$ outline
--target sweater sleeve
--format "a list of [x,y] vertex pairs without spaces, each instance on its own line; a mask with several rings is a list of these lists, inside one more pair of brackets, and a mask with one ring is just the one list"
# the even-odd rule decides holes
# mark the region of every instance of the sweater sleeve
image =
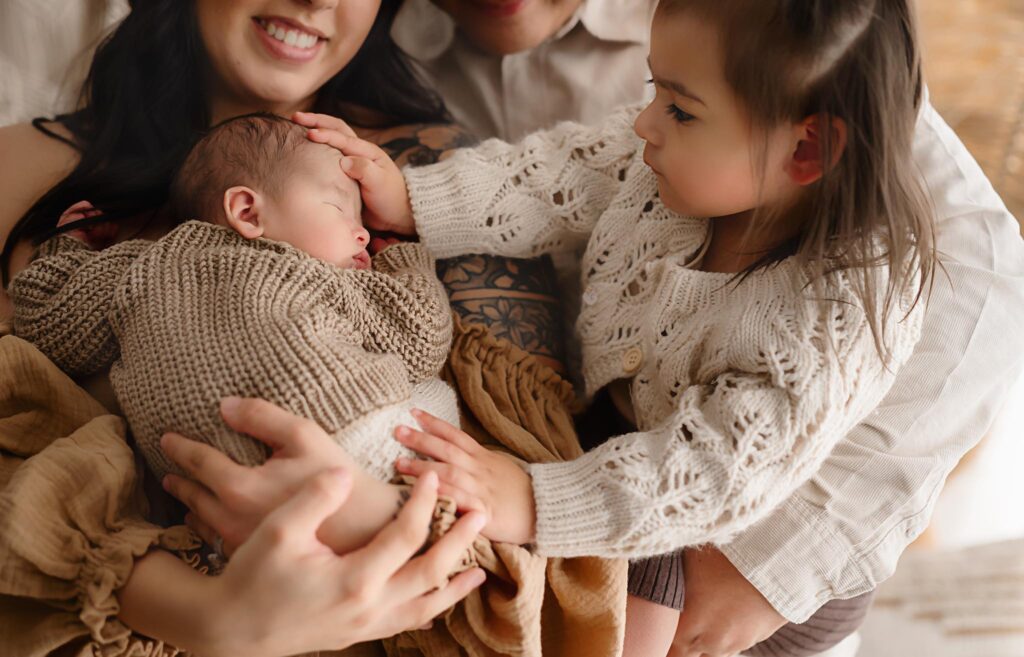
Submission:
[[528,258],[582,248],[597,221],[623,186],[631,184],[630,169],[642,165],[639,142],[631,127],[639,108],[629,107],[615,113],[601,125],[591,127],[565,122],[551,129],[527,136],[520,144],[508,144],[492,138],[475,148],[457,151],[453,156],[435,165],[408,169],[404,171],[419,236],[438,259],[474,253]]
[[803,338],[793,335],[792,323],[781,322],[756,345],[730,344],[729,366],[703,384],[679,389],[671,416],[648,430],[617,437],[574,461],[530,466],[536,502],[538,552],[546,556],[636,558],[660,554],[703,543],[721,544],[768,513],[814,473],[836,442],[880,402],[893,381],[895,371],[909,356],[919,336],[923,304],[919,303],[908,317],[893,311],[886,339],[891,348],[889,364],[883,366],[863,312],[847,304],[835,304],[831,311],[822,310]]
[[58,235],[41,245],[35,260],[11,282],[9,291],[14,307],[13,330],[15,334],[32,343],[64,371],[73,376],[85,376],[107,367],[117,358],[118,346],[108,317],[113,307],[114,292],[126,270],[151,243],[142,239],[123,242],[102,251],[93,251],[81,241],[65,235]]
[[452,321],[446,293],[436,275],[434,260],[419,243],[401,243],[389,247],[373,258],[374,271],[346,270],[347,278],[353,284],[344,286],[341,301],[363,340],[363,348],[373,353],[394,354],[400,357],[408,369],[411,383],[416,384],[436,376],[445,362],[452,337]]

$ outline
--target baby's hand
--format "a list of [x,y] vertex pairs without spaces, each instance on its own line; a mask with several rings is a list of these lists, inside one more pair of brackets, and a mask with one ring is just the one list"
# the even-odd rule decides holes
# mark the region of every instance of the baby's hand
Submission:
[[341,161],[341,168],[345,174],[359,183],[364,205],[364,222],[368,228],[403,235],[415,235],[415,226],[411,206],[404,178],[399,168],[389,156],[378,146],[359,138],[345,122],[337,118],[322,114],[296,113],[292,117],[295,122],[308,128],[308,137],[311,141],[328,145],[340,151],[345,156]]
[[[104,222],[83,228],[66,231],[66,235],[85,242],[92,248],[102,248],[107,246],[115,240],[117,235],[117,224],[110,222]],[[84,200],[76,203],[63,212],[57,224],[58,227],[82,220],[102,215],[101,211],[95,208],[89,201]]]
[[488,520],[482,534],[492,540],[520,545],[534,542],[536,512],[531,477],[514,459],[506,454],[485,448],[463,431],[423,411],[412,411],[423,431],[402,427],[397,428],[394,435],[398,441],[416,452],[434,459],[435,461],[399,459],[396,468],[400,473],[419,477],[430,471],[436,472],[441,483],[438,493],[452,498],[462,511],[480,511],[487,514]]
[[370,254],[376,255],[387,248],[396,244],[402,243],[402,241],[395,237],[373,237],[370,242],[369,247]]

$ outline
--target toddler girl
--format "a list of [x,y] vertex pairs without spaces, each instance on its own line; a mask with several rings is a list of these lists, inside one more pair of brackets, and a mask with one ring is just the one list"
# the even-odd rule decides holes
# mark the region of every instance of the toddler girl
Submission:
[[[934,259],[930,212],[911,161],[911,139],[923,87],[912,12],[907,0],[661,0],[652,29],[650,65],[657,97],[645,108],[626,108],[596,128],[566,123],[512,145],[493,140],[432,166],[399,172],[377,149],[356,139],[329,117],[299,116],[315,141],[330,143],[349,155],[341,166],[360,183],[374,227],[418,236],[438,258],[480,251],[516,257],[581,253],[576,328],[584,393],[589,400],[608,400],[627,429],[573,462],[521,466],[480,449],[461,432],[433,419],[420,422],[425,432],[398,429],[399,441],[439,462],[401,460],[398,470],[415,475],[436,469],[446,492],[466,508],[485,508],[492,516],[485,533],[492,539],[533,544],[541,555],[645,558],[704,543],[726,544],[734,534],[763,517],[813,474],[834,443],[879,403],[917,340]],[[626,651],[637,655],[666,654],[682,601],[676,556],[633,565]]]

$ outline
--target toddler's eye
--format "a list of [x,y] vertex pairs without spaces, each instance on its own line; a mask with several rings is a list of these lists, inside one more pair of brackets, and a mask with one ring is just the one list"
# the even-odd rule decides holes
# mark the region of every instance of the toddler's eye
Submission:
[[677,122],[683,124],[693,121],[696,117],[686,112],[678,107],[674,104],[669,104],[666,109],[667,113]]

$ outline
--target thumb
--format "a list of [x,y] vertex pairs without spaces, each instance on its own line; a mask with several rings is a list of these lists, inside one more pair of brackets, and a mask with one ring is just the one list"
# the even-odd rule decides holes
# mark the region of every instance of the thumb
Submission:
[[283,542],[304,541],[310,537],[315,537],[318,529],[348,498],[352,487],[352,478],[344,469],[334,468],[321,473],[311,479],[289,499],[268,515],[253,534],[253,539],[279,544]]

